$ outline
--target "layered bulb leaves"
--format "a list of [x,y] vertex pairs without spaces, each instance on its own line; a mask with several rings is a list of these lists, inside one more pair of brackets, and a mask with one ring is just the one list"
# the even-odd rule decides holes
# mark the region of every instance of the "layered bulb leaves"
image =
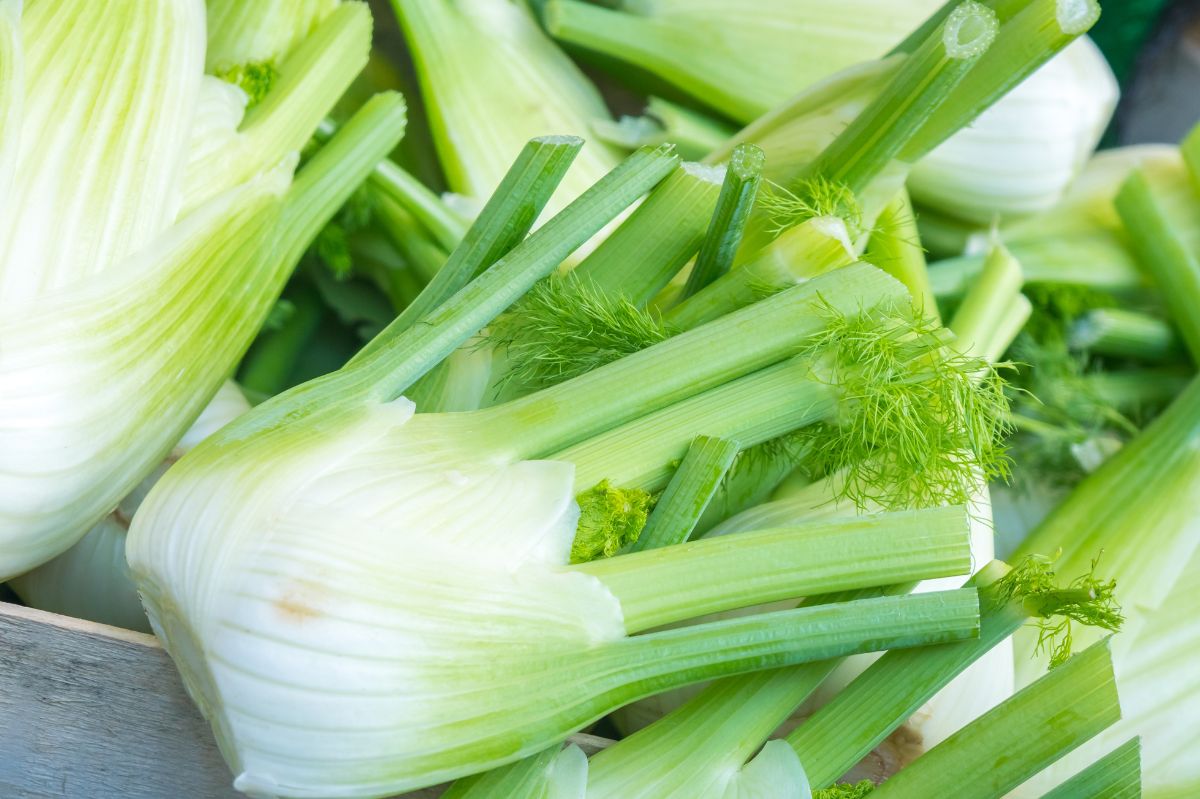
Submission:
[[[296,152],[366,59],[371,17],[360,3],[344,3],[280,58],[275,85],[245,117],[246,94],[205,73],[205,6],[197,0],[158,0],[109,6],[77,0],[52,0],[2,7],[0,173],[5,212],[0,219],[0,467],[0,578],[19,574],[63,552],[112,509],[165,457],[220,386],[259,328],[305,244],[372,164],[354,165],[335,177],[327,164],[293,188]],[[388,130],[371,135],[394,143],[403,127],[403,106],[397,99],[380,99],[371,112]],[[362,160],[381,157],[387,146],[359,133]]]
[[997,217],[1019,217],[1046,211],[1055,205],[1095,150],[1116,109],[1118,94],[1117,82],[1098,47],[1083,36],[1027,79],[965,129],[958,132],[915,166],[908,182],[915,201],[969,222],[988,225]]
[[80,541],[59,556],[8,582],[25,604],[39,609],[127,629],[150,632],[150,627],[128,569],[125,553],[126,536],[132,519],[145,496],[170,466],[205,438],[251,408],[237,384],[229,381],[224,384],[163,462],[156,468],[110,513],[91,528]]

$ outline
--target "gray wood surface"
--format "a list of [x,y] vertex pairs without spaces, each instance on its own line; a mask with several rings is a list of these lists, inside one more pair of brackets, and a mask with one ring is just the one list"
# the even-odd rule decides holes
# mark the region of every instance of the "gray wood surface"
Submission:
[[[230,799],[241,796],[230,787],[231,777],[218,752],[207,725],[187,697],[172,663],[154,637],[0,602],[0,799]],[[603,746],[606,740],[581,734],[572,738],[589,753]],[[406,795],[405,799],[434,799],[442,790],[433,788]]]

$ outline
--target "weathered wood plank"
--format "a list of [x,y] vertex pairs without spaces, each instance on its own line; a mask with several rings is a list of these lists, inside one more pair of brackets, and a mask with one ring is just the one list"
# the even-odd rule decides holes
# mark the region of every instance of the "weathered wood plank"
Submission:
[[[171,661],[154,637],[0,602],[0,796],[4,799],[137,799],[234,799],[237,794],[206,723],[187,697]],[[589,753],[605,745],[606,740],[583,734],[574,738]],[[434,799],[442,790],[433,788],[407,795],[404,799]]]

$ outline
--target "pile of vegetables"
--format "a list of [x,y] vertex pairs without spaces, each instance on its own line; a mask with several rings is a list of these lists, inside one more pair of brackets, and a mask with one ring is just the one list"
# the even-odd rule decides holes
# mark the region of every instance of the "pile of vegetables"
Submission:
[[[445,782],[451,798],[1174,797],[1200,795],[1200,762],[1188,748],[1200,721],[1200,406],[1200,128],[1181,144],[1096,150],[1117,103],[1117,82],[1087,33],[1101,16],[1096,0],[771,0],[391,0],[390,6],[345,0],[0,0],[0,455],[0,579],[27,605],[157,634],[212,728],[238,790],[255,797],[386,797]],[[611,740],[587,755],[569,737],[583,730]]]

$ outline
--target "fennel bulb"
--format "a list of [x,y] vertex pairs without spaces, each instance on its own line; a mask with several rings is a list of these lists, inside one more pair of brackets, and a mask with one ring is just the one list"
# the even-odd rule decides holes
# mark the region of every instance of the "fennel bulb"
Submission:
[[1115,111],[1119,93],[1116,80],[1099,49],[1086,37],[1080,37],[970,124],[931,152],[915,166],[907,183],[916,202],[969,221],[987,225],[999,217],[1024,216],[1048,210],[1060,200],[1095,150]]
[[210,399],[248,345],[305,246],[403,128],[402,102],[382,97],[365,111],[356,130],[304,169],[293,188],[295,152],[365,60],[371,21],[364,5],[345,2],[280,62],[276,87],[242,121],[243,93],[204,74],[204,4],[196,0],[157,0],[108,6],[82,0],[51,0],[20,6],[10,1],[3,4],[0,64],[23,65],[6,76],[0,169],[7,212],[0,219],[0,480],[0,578],[23,573],[68,549],[112,509],[161,461]]
[[149,490],[169,467],[203,439],[251,408],[236,384],[226,381],[160,466],[156,467],[116,508],[87,532],[81,540],[65,552],[31,571],[10,580],[9,584],[26,604],[39,609],[133,630],[150,632],[150,626],[130,575],[125,554],[126,537],[132,518]]

